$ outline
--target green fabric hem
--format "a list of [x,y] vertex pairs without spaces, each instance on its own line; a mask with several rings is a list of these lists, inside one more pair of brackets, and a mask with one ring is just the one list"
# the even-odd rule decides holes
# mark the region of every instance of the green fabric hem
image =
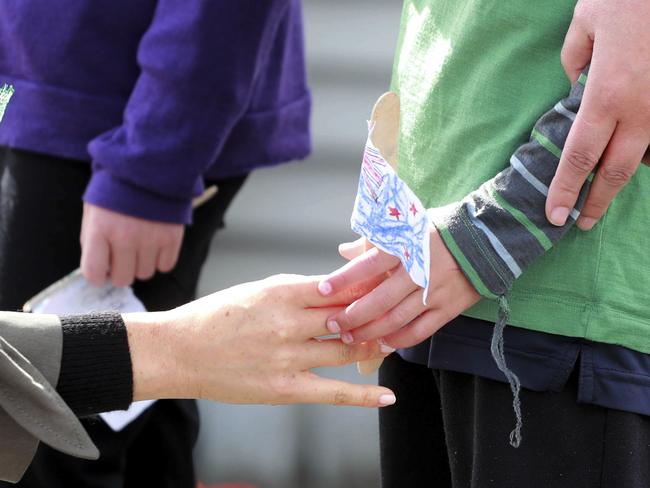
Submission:
[[494,300],[499,297],[493,294],[483,282],[474,268],[464,255],[446,226],[444,224],[436,222],[435,225],[441,237],[447,248],[459,265],[466,276],[480,295],[486,298]]
[[[536,331],[571,337],[581,338],[597,342],[622,346],[650,355],[650,334],[648,334],[648,322],[623,311],[617,310],[601,303],[582,302],[551,295],[546,291],[544,296],[531,292],[512,291],[509,297],[511,313],[508,323],[513,326]],[[488,300],[483,300],[462,314],[490,322],[496,321],[498,310],[498,303]]]

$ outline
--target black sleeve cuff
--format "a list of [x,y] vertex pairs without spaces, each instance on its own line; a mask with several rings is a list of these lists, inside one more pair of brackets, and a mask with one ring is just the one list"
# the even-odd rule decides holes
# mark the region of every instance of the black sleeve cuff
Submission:
[[57,391],[77,416],[86,416],[108,411],[126,409],[132,401],[133,387],[132,366],[126,328],[120,313],[110,312],[60,317],[63,333],[62,361]]

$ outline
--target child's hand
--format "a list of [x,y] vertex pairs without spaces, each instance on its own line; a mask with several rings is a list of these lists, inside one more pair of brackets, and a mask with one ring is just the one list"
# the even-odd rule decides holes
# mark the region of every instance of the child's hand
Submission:
[[340,247],[341,254],[352,261],[326,277],[318,286],[323,295],[335,294],[370,278],[384,275],[385,279],[369,293],[330,318],[327,327],[333,334],[340,331],[343,342],[350,344],[363,342],[382,338],[385,343],[395,348],[409,347],[417,344],[429,337],[441,327],[478,301],[480,297],[458,266],[456,262],[445,246],[437,231],[433,230],[430,235],[431,269],[427,306],[423,305],[423,289],[415,284],[397,258],[375,248],[363,252],[364,239]]

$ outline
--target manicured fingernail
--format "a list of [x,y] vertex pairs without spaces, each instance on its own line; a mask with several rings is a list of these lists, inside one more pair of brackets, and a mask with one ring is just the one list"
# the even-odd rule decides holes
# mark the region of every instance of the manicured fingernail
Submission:
[[332,334],[336,334],[340,333],[341,330],[339,325],[338,324],[335,320],[332,319],[327,321],[327,328]]
[[381,344],[380,346],[380,350],[382,353],[389,354],[395,352],[396,349],[386,344]]
[[345,332],[341,334],[341,339],[343,343],[347,344],[351,344],[354,340],[352,334],[349,333],[349,332]]
[[550,218],[550,222],[554,225],[561,226],[565,224],[569,214],[570,210],[565,207],[555,207],[551,212]]
[[344,251],[353,247],[354,243],[346,242],[338,245],[338,250],[340,251]]
[[590,230],[594,227],[597,222],[597,220],[593,218],[585,217],[580,217],[577,222],[577,226],[582,230],[586,231]]
[[321,281],[318,286],[318,289],[320,293],[324,295],[328,295],[332,292],[332,288],[331,284],[326,281]]
[[392,405],[396,403],[396,398],[394,394],[384,394],[379,397],[378,401],[379,405],[383,406],[387,406]]

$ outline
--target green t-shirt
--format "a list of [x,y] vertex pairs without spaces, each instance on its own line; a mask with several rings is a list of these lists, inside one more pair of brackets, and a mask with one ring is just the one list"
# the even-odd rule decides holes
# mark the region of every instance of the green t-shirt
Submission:
[[[572,16],[574,2],[549,1],[539,5],[521,0],[502,2],[485,0],[405,0],[392,85],[402,100],[400,152],[400,174],[428,207],[438,207],[461,199],[507,166],[511,154],[526,141],[536,120],[569,92],[570,85],[560,65],[560,50]],[[626,346],[646,353],[650,353],[650,300],[646,300],[646,289],[650,289],[650,256],[644,245],[646,215],[650,214],[650,196],[640,189],[650,187],[650,171],[643,166],[617,198],[604,218],[593,230],[587,233],[574,229],[555,247],[533,265],[516,281],[510,296],[512,325],[552,333]],[[486,320],[494,320],[497,313],[497,302],[484,300],[465,314]]]

